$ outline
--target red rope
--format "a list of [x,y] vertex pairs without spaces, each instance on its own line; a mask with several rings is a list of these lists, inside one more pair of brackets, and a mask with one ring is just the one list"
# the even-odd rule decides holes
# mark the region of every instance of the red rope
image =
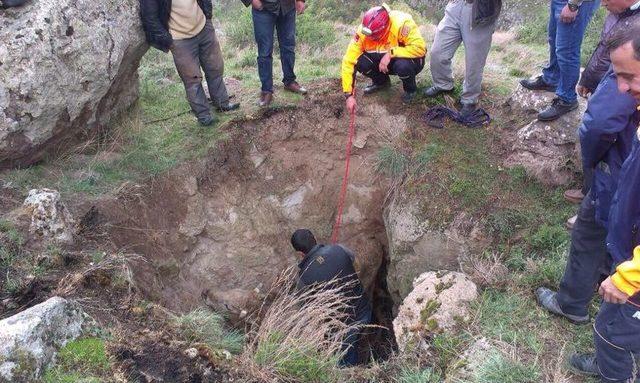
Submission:
[[331,240],[333,244],[337,243],[339,237],[339,233],[342,222],[342,218],[346,196],[350,166],[351,150],[355,133],[355,109],[350,115],[350,121],[348,141],[346,148],[345,173],[343,178],[337,206],[338,208],[337,214],[332,234]]

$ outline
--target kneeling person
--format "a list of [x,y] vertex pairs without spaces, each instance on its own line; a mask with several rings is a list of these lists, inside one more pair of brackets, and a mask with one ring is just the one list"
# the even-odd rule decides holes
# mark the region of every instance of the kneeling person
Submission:
[[[297,229],[291,237],[291,243],[293,247],[300,255],[298,288],[303,289],[321,283],[337,280],[349,286],[343,290],[345,295],[349,298],[351,307],[346,324],[351,325],[366,325],[370,323],[372,314],[369,300],[357,275],[353,264],[355,259],[354,254],[348,249],[341,245],[328,245],[318,244],[313,234],[308,229]],[[343,351],[347,350],[340,363],[344,366],[352,366],[358,364],[358,344],[361,336],[359,328],[346,335],[343,345]]]
[[404,90],[403,101],[410,102],[417,92],[416,75],[421,72],[425,64],[426,44],[412,16],[404,12],[391,10],[385,3],[382,6],[374,7],[365,13],[362,23],[348,47],[342,63],[342,82],[343,90],[347,99],[347,106],[350,111],[355,109],[354,87],[356,70],[372,80],[372,84],[365,88],[364,93],[370,94],[390,86],[390,80],[389,75],[398,75],[402,81]]

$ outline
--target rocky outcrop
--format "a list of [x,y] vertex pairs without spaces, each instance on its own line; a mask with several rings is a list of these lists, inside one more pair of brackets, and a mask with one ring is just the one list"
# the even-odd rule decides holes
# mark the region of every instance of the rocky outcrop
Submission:
[[63,298],[55,297],[6,319],[0,321],[0,382],[34,382],[53,359],[57,351],[69,341],[74,340],[82,334],[84,324],[86,320],[85,315],[78,305]]
[[413,283],[413,290],[404,300],[393,323],[394,331],[399,348],[404,351],[407,347],[428,348],[425,340],[428,336],[445,331],[451,330],[458,324],[469,319],[469,309],[468,304],[477,298],[478,292],[475,284],[464,274],[458,272],[440,271],[438,272],[428,272],[419,276]]
[[59,192],[47,188],[43,189],[31,189],[23,204],[26,213],[31,217],[30,234],[40,239],[53,239],[56,241],[69,244],[73,242],[73,229],[74,221],[69,211],[61,201]]
[[579,97],[579,108],[551,122],[541,122],[537,120],[535,114],[549,105],[555,95],[549,92],[536,92],[527,90],[519,86],[508,101],[508,105],[513,115],[518,116],[525,121],[530,121],[523,127],[519,128],[511,140],[511,150],[504,163],[508,167],[522,166],[529,175],[546,185],[557,186],[569,183],[576,171],[580,171],[579,141],[577,131],[583,115],[586,109],[586,102]]
[[86,0],[40,0],[29,2],[23,6],[0,11],[0,123],[0,168],[30,164],[38,161],[47,153],[55,153],[73,143],[96,135],[115,117],[131,106],[138,96],[137,66],[147,48],[138,18],[138,0],[110,0],[97,2]]
[[429,227],[429,222],[422,218],[418,201],[399,191],[384,211],[384,218],[389,248],[389,261],[387,277],[388,289],[396,305],[400,304],[405,297],[412,291],[414,279],[426,271],[446,270],[459,270],[459,259],[468,251],[463,241],[455,230],[435,230]]

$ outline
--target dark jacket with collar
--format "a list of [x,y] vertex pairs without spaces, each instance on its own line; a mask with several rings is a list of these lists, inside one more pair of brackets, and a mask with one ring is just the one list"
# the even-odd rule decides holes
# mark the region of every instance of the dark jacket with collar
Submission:
[[473,5],[472,12],[473,16],[473,21],[472,26],[475,27],[490,25],[496,22],[500,14],[502,6],[502,0],[474,0]]
[[[173,39],[169,31],[169,23],[172,1],[170,0],[140,0],[140,15],[147,42],[152,46],[167,53],[173,43]],[[212,18],[213,9],[211,0],[196,0],[207,20]]]
[[594,170],[591,188],[591,196],[595,203],[595,209],[596,221],[603,227],[607,227],[607,221],[609,217],[611,202],[621,180],[620,175],[622,166],[631,151],[640,115],[636,110],[637,103],[633,97],[626,93],[622,93],[618,91],[615,75],[611,69],[606,75],[590,99],[579,131],[583,167]]
[[[286,14],[291,11],[295,8],[295,0],[262,0],[263,8],[262,10],[271,12],[275,14],[280,14],[278,13]],[[253,2],[250,0],[241,0],[245,6],[250,6]]]
[[315,246],[304,258],[299,264],[299,277],[298,288],[303,289],[318,283],[329,282],[338,278],[340,284],[352,284],[344,291],[345,295],[349,297],[351,301],[352,312],[349,313],[349,322],[359,321],[368,316],[371,310],[369,300],[357,275],[353,264],[355,259],[353,253],[345,247],[338,245],[320,245]]
[[582,74],[579,83],[581,85],[592,91],[594,91],[609,69],[611,63],[609,51],[606,45],[607,39],[616,31],[620,29],[627,28],[634,22],[640,20],[640,9],[636,10],[628,10],[620,14],[614,14],[610,13],[605,20],[603,29],[599,43],[591,57]]

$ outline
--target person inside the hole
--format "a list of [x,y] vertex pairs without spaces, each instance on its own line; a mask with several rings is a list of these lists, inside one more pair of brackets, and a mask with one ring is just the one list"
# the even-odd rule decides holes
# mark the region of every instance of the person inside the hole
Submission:
[[[622,167],[618,188],[614,197],[608,221],[607,250],[613,262],[611,275],[599,286],[599,294],[604,298],[592,329],[595,346],[595,354],[576,354],[571,357],[570,365],[580,373],[599,376],[602,382],[633,382],[639,380],[637,364],[640,359],[640,247],[640,237],[638,233],[640,221],[640,138],[636,134],[632,150]],[[636,100],[636,111],[640,102],[640,23],[636,22],[631,26],[616,31],[608,41],[611,60],[617,79],[618,88],[621,93],[627,93]]]
[[371,306],[362,284],[358,277],[354,266],[355,256],[349,249],[340,244],[332,245],[318,244],[312,232],[307,229],[297,229],[291,237],[291,243],[301,259],[299,263],[298,288],[303,290],[316,284],[337,281],[346,285],[344,293],[350,301],[350,308],[347,319],[346,324],[353,327],[343,341],[344,356],[340,362],[340,366],[352,366],[360,363],[358,352],[362,328],[371,322],[372,316]]
[[410,102],[415,97],[417,90],[416,77],[422,70],[425,64],[426,44],[416,24],[411,15],[400,11],[390,9],[388,5],[384,4],[370,9],[365,13],[362,22],[349,45],[343,59],[341,72],[343,91],[345,95],[347,108],[352,114],[356,106],[354,83],[357,71],[372,79],[372,83],[364,89],[364,94],[371,94],[390,87],[390,75],[396,75],[401,79],[404,90],[402,97],[403,102]]

